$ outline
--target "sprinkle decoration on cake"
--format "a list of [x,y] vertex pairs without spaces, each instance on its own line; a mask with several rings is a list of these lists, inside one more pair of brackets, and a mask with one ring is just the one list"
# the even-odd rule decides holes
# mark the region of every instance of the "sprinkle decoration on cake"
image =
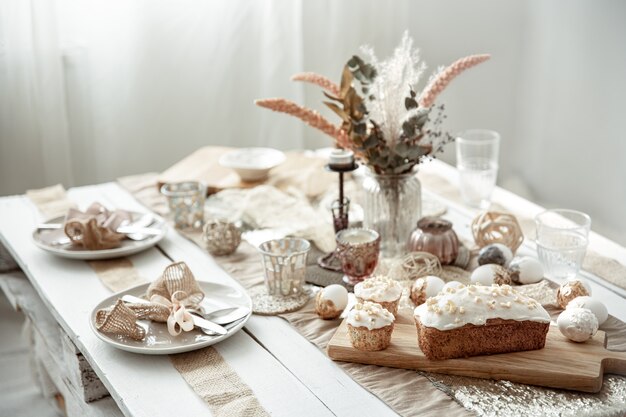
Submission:
[[376,276],[365,280],[355,285],[354,290],[354,294],[359,302],[369,301],[381,304],[381,305],[395,316],[397,313],[398,306],[403,290],[401,285],[396,281],[386,276]]
[[389,311],[385,309],[379,304],[367,301],[357,303],[348,314],[347,320],[348,330],[351,342],[355,348],[367,351],[373,351],[386,349],[390,342],[395,318]]
[[428,299],[414,310],[420,348],[429,359],[442,359],[525,350],[530,350],[543,348],[550,323],[550,317],[546,310],[536,301],[519,293],[510,286],[495,284],[491,286],[477,285],[450,287],[436,296]]

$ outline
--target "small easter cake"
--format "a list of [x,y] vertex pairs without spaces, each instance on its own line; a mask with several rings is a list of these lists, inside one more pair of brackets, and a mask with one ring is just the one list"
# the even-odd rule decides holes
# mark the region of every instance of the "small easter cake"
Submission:
[[357,349],[367,351],[376,351],[385,349],[389,346],[394,326],[394,316],[379,304],[366,301],[357,303],[350,311],[347,318],[347,326],[350,339],[353,346]]
[[385,276],[375,276],[355,285],[354,292],[358,302],[368,301],[378,303],[384,308],[396,316],[400,299],[402,294],[402,286],[396,281]]

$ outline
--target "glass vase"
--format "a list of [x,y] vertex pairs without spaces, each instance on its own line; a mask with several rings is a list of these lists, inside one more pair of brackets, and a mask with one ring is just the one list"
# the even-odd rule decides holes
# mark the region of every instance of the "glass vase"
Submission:
[[401,174],[376,174],[370,171],[363,180],[364,196],[364,226],[375,230],[379,233],[381,240],[381,256],[385,258],[395,258],[405,253],[409,237],[415,225],[421,216],[421,184],[417,177],[416,168],[409,173]]

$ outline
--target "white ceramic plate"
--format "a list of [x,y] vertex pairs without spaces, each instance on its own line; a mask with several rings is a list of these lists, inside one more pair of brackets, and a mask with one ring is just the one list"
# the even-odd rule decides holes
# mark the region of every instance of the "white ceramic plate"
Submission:
[[[33,232],[32,237],[35,244],[40,248],[55,255],[66,258],[84,260],[95,260],[108,259],[127,256],[143,251],[152,247],[164,238],[167,232],[167,226],[165,222],[162,218],[155,216],[156,221],[149,227],[158,229],[162,231],[160,234],[147,237],[146,239],[139,241],[128,239],[123,240],[120,246],[112,249],[107,249],[94,251],[82,249],[71,244],[53,244],[44,239],[45,235],[54,234],[60,237],[65,235],[62,230],[48,230],[38,229]],[[63,223],[65,217],[59,217],[49,221],[48,223]],[[143,215],[142,213],[131,213],[134,221]]]
[[284,153],[278,150],[269,148],[243,148],[226,153],[219,158],[220,165],[234,170],[238,173],[242,180],[252,182],[266,179],[270,170],[284,162],[285,158]]
[[149,284],[143,284],[110,296],[98,304],[90,314],[90,325],[96,336],[111,346],[127,351],[141,354],[160,355],[181,353],[198,349],[215,344],[233,335],[243,327],[252,313],[251,299],[243,289],[237,285],[229,286],[216,283],[197,281],[206,295],[205,299],[210,303],[212,299],[235,306],[244,306],[250,308],[250,313],[242,319],[230,325],[225,326],[229,332],[222,336],[209,336],[197,328],[189,332],[183,332],[179,335],[174,337],[168,333],[166,324],[145,320],[138,321],[147,331],[144,340],[139,341],[126,337],[107,334],[97,330],[95,326],[95,315],[98,310],[113,305],[118,299],[127,294],[139,297],[145,294]]

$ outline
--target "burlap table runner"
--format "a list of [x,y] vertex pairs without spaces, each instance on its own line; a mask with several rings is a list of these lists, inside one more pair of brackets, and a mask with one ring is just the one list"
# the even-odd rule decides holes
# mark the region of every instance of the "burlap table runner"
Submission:
[[[252,391],[216,350],[212,346],[194,351],[169,356],[173,365],[192,389],[203,399],[208,406],[213,416],[220,417],[240,416],[245,417],[268,417],[269,415],[261,405]],[[139,274],[128,257],[107,260],[87,261],[105,287],[114,292],[118,292],[146,282]],[[67,197],[65,191],[61,185],[58,185],[39,190],[30,190],[25,193],[46,219],[62,216],[70,207],[76,206]]]

